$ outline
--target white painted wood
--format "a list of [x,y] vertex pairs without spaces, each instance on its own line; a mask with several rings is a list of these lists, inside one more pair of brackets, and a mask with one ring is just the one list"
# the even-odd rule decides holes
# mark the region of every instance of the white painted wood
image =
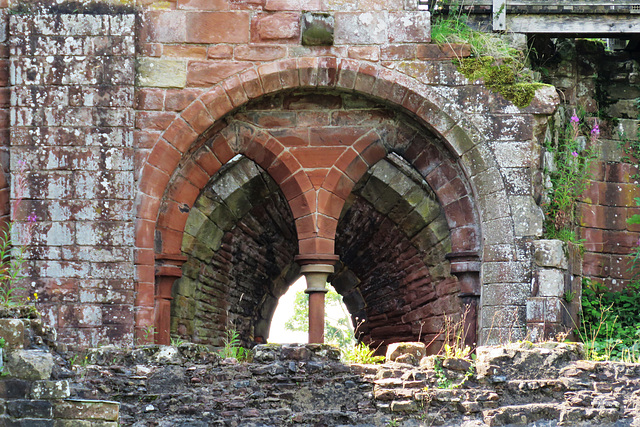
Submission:
[[493,0],[492,10],[493,24],[493,31],[500,32],[506,31],[506,19],[507,5],[506,0]]
[[556,15],[551,14],[547,15],[510,15],[506,18],[509,31],[519,33],[584,34],[611,34],[640,33],[640,17],[636,15],[570,15],[560,14]]

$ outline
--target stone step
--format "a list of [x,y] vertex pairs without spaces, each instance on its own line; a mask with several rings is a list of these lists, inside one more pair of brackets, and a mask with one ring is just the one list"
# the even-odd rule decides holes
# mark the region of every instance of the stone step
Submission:
[[512,424],[523,425],[529,425],[538,420],[559,420],[561,412],[557,404],[524,404],[526,405],[503,406],[496,409],[486,410],[482,412],[484,421],[489,426],[504,426]]

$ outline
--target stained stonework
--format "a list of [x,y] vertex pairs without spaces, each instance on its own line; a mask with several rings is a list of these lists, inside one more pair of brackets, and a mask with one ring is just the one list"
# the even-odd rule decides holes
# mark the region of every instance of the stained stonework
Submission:
[[[429,15],[411,2],[305,2],[304,11],[332,15],[335,25],[333,46],[302,46],[301,7],[298,1],[218,1],[205,5],[200,2],[158,3],[130,14],[104,13],[70,15],[59,11],[9,16],[11,79],[11,157],[14,202],[19,199],[18,160],[26,161],[28,178],[22,205],[11,214],[30,246],[27,291],[40,293],[39,305],[49,323],[58,326],[62,340],[80,346],[110,342],[126,344],[155,339],[167,343],[171,334],[214,343],[230,321],[239,322],[246,341],[266,337],[273,306],[301,265],[337,265],[336,279],[357,276],[361,301],[351,292],[354,316],[364,310],[372,328],[367,333],[375,340],[416,339],[422,321],[433,335],[443,314],[473,306],[473,327],[481,342],[525,335],[526,290],[531,286],[531,242],[541,236],[535,181],[547,118],[558,101],[553,87],[541,88],[530,106],[522,110],[458,73],[452,59],[469,51],[461,46],[439,47],[430,43]],[[376,245],[388,244],[388,255],[404,260],[373,277],[362,258],[349,255],[355,250],[369,251],[380,260]],[[34,212],[38,217],[31,240],[25,234],[27,217]],[[394,299],[402,306],[397,313],[382,304]],[[383,330],[391,325],[403,325],[397,337]],[[356,242],[352,230],[357,228],[370,239]],[[235,209],[230,218],[215,206]],[[392,164],[394,177],[383,170]],[[243,160],[229,163],[238,154]]]

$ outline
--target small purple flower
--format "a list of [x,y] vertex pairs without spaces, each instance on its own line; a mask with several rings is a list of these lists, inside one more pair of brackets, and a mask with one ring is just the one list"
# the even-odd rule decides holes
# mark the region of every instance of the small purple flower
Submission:
[[574,113],[571,118],[571,123],[573,123],[578,124],[580,120],[579,119],[575,113]]
[[595,124],[591,131],[591,135],[597,136],[598,134],[599,136],[600,131],[598,123],[595,123]]
[[574,157],[578,157],[578,153],[575,151],[574,151],[570,154]]
[[27,163],[23,160],[18,160],[17,164],[20,166],[25,166],[26,164]]
[[36,214],[32,213],[27,218],[27,219],[29,222],[34,223],[37,221],[37,217]]

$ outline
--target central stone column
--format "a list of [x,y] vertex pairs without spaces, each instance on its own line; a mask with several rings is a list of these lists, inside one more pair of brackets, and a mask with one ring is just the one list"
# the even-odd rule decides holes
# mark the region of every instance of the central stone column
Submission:
[[324,343],[325,294],[329,291],[326,287],[327,277],[335,271],[333,265],[325,264],[308,264],[301,267],[301,273],[304,274],[307,282],[307,288],[305,291],[309,296],[309,311],[308,315],[309,325],[309,343]]

